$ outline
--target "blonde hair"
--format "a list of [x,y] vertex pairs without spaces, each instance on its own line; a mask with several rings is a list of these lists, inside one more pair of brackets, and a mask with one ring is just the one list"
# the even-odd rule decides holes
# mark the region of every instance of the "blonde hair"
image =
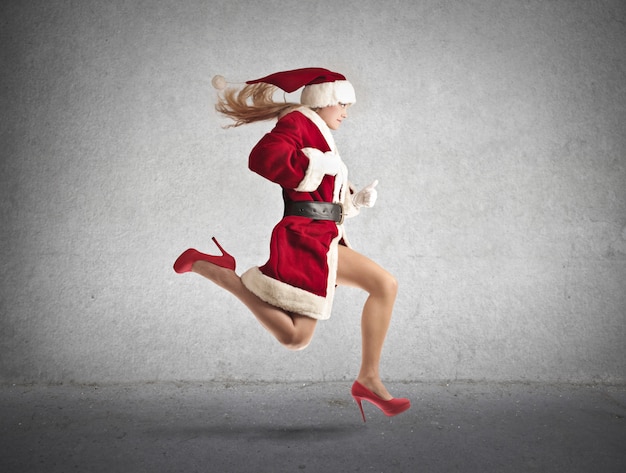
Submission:
[[273,101],[273,95],[277,88],[276,86],[265,83],[257,83],[253,84],[249,84],[240,89],[228,88],[218,95],[218,101],[215,108],[218,112],[234,121],[234,123],[226,127],[235,127],[259,121],[277,119],[296,108],[301,107],[301,104],[285,102],[283,103]]

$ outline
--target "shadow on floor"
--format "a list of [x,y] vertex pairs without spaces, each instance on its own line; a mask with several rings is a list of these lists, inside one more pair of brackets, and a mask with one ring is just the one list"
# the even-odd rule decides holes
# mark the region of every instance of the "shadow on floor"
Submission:
[[365,404],[367,423],[363,423],[346,383],[302,384],[269,384],[165,383],[111,386],[5,386],[0,388],[2,429],[0,435],[0,462],[6,472],[202,472],[460,472],[626,472],[626,387],[612,387],[511,384],[391,384],[394,393],[411,398],[414,407],[397,417],[387,418],[374,407]]

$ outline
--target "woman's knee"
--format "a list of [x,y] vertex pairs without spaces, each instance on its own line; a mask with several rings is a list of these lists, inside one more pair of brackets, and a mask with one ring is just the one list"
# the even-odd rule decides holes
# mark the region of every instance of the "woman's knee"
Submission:
[[296,333],[284,338],[278,341],[289,350],[295,351],[303,350],[309,346],[312,337],[308,335],[300,334]]
[[291,350],[296,351],[305,349],[311,342],[316,326],[316,320],[305,316],[297,315],[291,315],[294,321],[294,325],[293,329],[283,334],[279,339],[279,341],[282,345]]
[[388,297],[395,298],[398,292],[398,282],[396,278],[391,274],[385,271],[377,278],[375,285],[370,292],[370,294],[383,296]]
[[286,348],[292,351],[300,351],[305,349],[309,346],[310,342],[310,339],[309,341],[298,343],[286,345],[285,344]]

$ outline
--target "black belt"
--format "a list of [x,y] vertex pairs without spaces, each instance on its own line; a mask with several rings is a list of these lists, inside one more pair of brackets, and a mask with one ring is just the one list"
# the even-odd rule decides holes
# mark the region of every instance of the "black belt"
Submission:
[[311,202],[309,201],[297,202],[290,201],[285,203],[285,207],[284,216],[299,216],[319,220],[327,220],[334,221],[339,224],[343,223],[343,207],[341,204],[322,202]]

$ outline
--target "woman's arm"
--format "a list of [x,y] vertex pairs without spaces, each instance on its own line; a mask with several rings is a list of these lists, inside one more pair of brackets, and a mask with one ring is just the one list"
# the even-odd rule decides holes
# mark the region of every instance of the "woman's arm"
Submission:
[[340,158],[332,152],[324,151],[305,145],[313,142],[312,131],[319,133],[313,125],[309,126],[307,118],[297,112],[293,112],[279,120],[274,129],[263,137],[252,150],[249,159],[249,168],[269,180],[289,189],[293,189],[303,192],[311,192],[317,189],[325,175],[337,175],[341,162]]

